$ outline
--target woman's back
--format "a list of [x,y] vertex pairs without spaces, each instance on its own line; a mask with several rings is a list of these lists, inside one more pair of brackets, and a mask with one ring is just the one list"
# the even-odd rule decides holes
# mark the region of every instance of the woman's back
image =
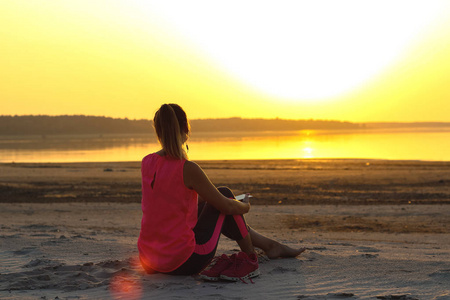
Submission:
[[193,253],[195,246],[195,238],[192,230],[197,223],[197,193],[184,185],[183,170],[186,160],[172,159],[153,153],[143,158],[141,167],[142,179],[142,207],[143,215],[141,225],[141,230],[138,243],[141,258],[148,266],[157,271],[164,272],[170,272],[178,267]]

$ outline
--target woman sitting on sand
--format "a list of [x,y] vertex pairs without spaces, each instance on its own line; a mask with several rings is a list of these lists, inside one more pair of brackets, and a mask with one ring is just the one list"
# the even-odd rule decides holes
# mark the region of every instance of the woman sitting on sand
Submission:
[[[138,245],[141,263],[148,273],[158,272],[176,275],[191,275],[200,273],[202,279],[215,281],[221,279],[236,281],[259,276],[258,262],[254,246],[262,249],[269,258],[294,257],[300,254],[304,249],[294,249],[261,235],[247,225],[243,216],[250,208],[247,195],[242,202],[236,200],[232,192],[227,188],[216,188],[210,181],[205,173],[196,163],[189,161],[183,147],[189,136],[190,128],[186,115],[182,108],[175,104],[163,104],[154,116],[154,127],[162,149],[143,158],[141,170],[142,176],[142,206],[143,214]],[[242,252],[228,256],[224,254],[216,258],[209,268],[205,269],[214,258],[221,233],[237,242]]]

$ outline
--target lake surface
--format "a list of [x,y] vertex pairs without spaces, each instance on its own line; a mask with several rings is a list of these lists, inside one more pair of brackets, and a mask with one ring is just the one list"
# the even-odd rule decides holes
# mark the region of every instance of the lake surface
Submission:
[[[405,130],[336,131],[299,131],[277,132],[205,133],[193,134],[188,142],[189,148],[189,158],[193,160],[273,159],[340,159],[374,159],[405,160],[450,161],[450,128],[444,129],[430,129],[417,131]],[[140,161],[146,154],[159,150],[159,146],[154,135],[92,135],[88,136],[62,136],[0,137],[0,163],[19,162],[86,162],[125,161]]]

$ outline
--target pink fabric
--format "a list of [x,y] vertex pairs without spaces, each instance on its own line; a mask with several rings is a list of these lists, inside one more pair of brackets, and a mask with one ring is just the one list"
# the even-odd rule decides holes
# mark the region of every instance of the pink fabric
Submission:
[[[200,245],[196,245],[194,252],[200,255],[204,255],[208,254],[212,252],[216,246],[220,236],[222,227],[226,216],[224,214],[220,214],[218,219],[212,236],[209,241],[204,244]],[[241,215],[233,215],[234,220],[237,225],[241,235],[244,239],[249,233],[247,227]]]
[[216,223],[216,225],[212,236],[208,242],[204,244],[200,245],[197,244],[195,248],[195,253],[196,253],[200,255],[204,255],[208,254],[212,252],[216,246],[220,236],[223,223],[225,218],[225,214],[220,214]]
[[145,157],[142,161],[141,169],[142,177],[142,200],[141,204],[143,213],[141,224],[141,229],[138,241],[138,248],[141,259],[147,266],[156,271],[167,272],[173,271],[183,264],[195,250],[195,238],[193,229],[197,221],[197,193],[184,185],[183,170],[185,160],[169,159],[154,153]]
[[238,227],[242,237],[244,238],[246,237],[248,233],[248,229],[243,219],[240,215],[233,215],[233,217]]

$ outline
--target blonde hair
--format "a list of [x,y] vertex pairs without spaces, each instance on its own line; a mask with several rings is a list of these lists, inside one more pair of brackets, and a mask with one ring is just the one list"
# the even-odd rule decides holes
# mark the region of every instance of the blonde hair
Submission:
[[153,121],[153,125],[160,143],[167,156],[177,159],[187,159],[187,154],[183,147],[184,142],[186,141],[190,131],[190,125],[187,119],[186,113],[184,111],[178,104],[163,104],[155,114]]

